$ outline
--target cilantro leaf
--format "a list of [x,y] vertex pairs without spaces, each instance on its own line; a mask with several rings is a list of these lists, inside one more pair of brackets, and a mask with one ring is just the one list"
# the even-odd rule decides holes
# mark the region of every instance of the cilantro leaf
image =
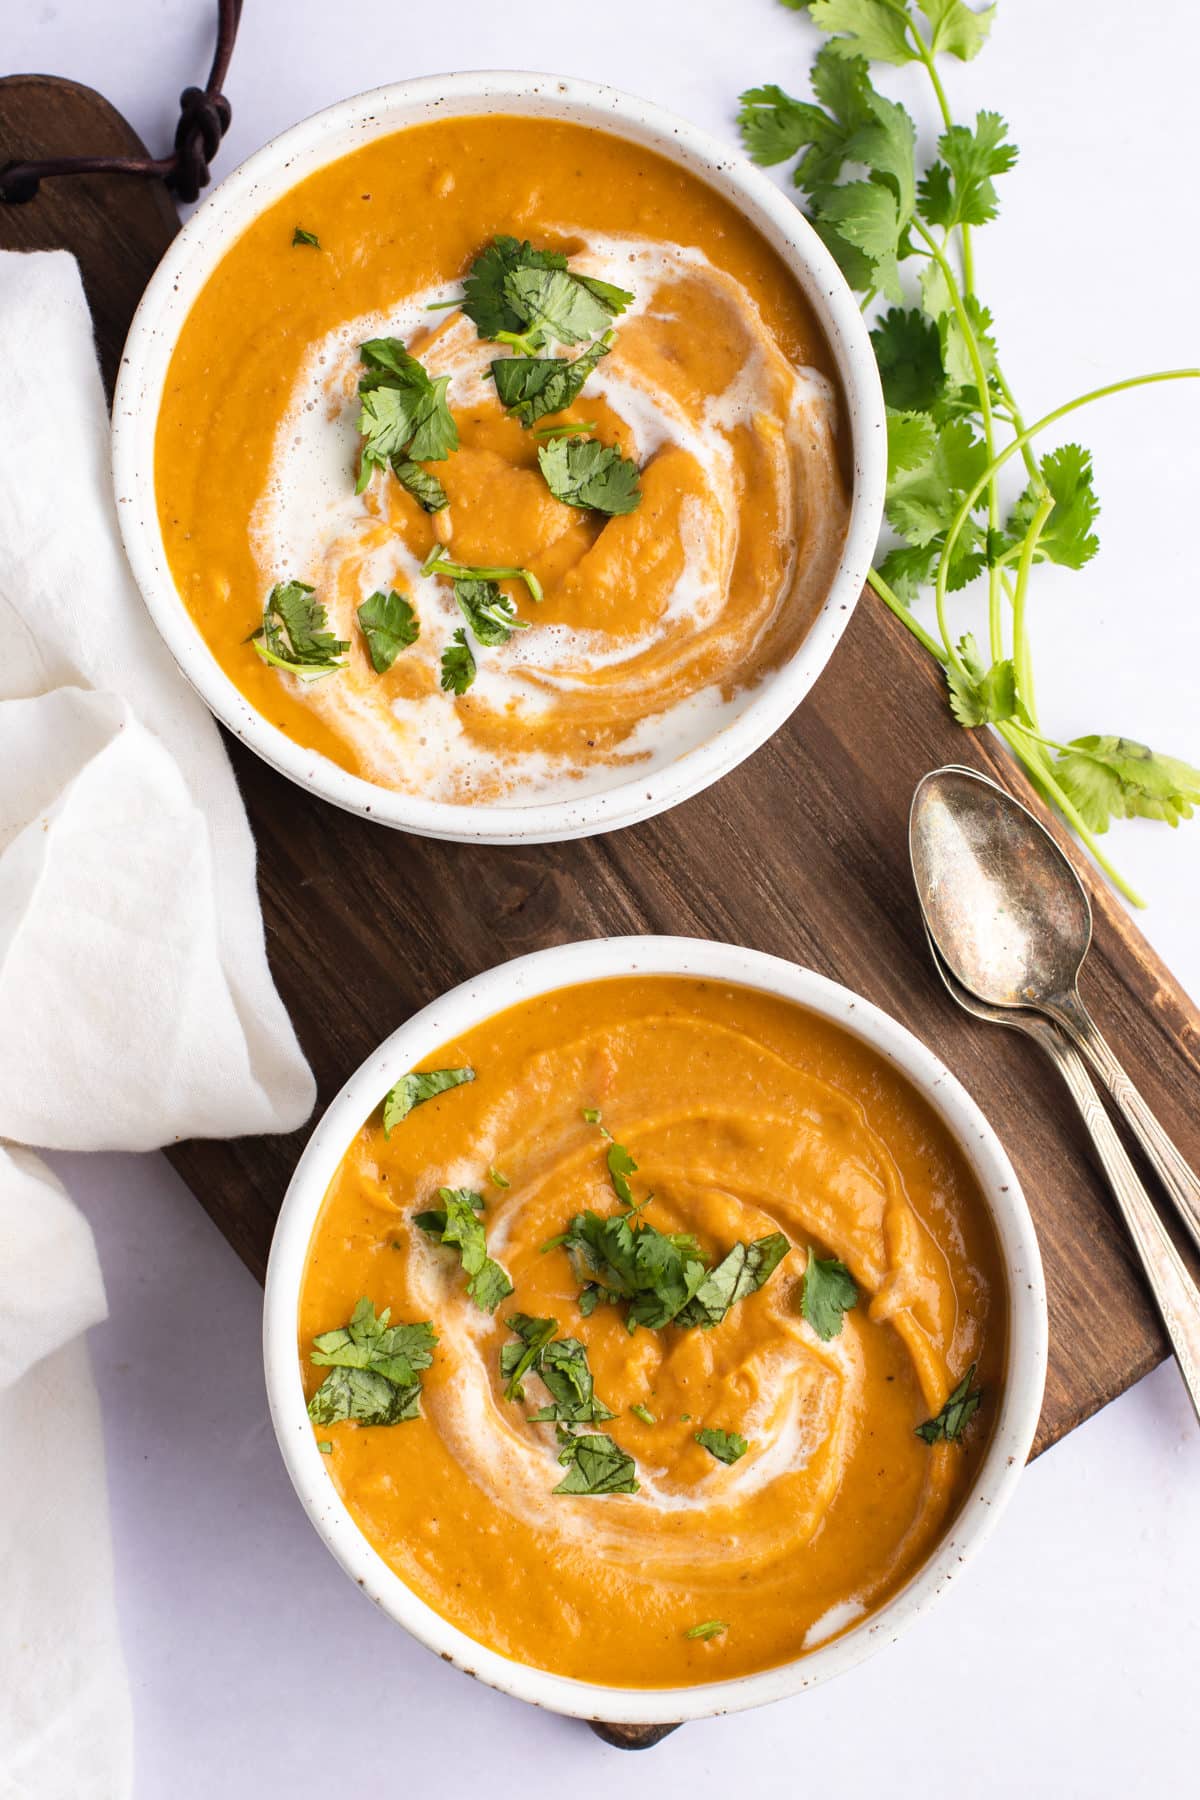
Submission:
[[510,236],[499,234],[475,260],[464,282],[462,309],[475,325],[480,338],[495,340],[502,331],[513,333],[520,332],[527,322],[526,317],[515,310],[504,291],[507,276],[518,268],[545,270],[566,270],[566,256],[557,252],[533,249],[528,241],[522,242]]
[[888,484],[885,508],[889,524],[912,545],[926,545],[945,532],[954,519],[965,496],[987,466],[986,444],[975,436],[967,420],[951,420],[937,434],[925,458],[898,469]]
[[925,175],[918,190],[921,212],[926,221],[949,229],[961,224],[981,225],[996,217],[998,201],[991,177],[1009,171],[1017,159],[1017,148],[1004,138],[1007,128],[1002,116],[993,112],[979,111],[974,130],[964,125],[950,125],[937,142],[942,161],[933,164]]
[[357,608],[357,619],[366,641],[373,668],[378,674],[387,673],[400,651],[416,642],[419,636],[419,624],[409,601],[393,589],[387,595],[378,590]]
[[444,1214],[424,1213],[416,1215],[415,1223],[430,1236],[439,1236],[442,1243],[459,1251],[463,1269],[467,1276],[467,1293],[481,1310],[493,1312],[500,1301],[513,1292],[512,1283],[504,1269],[487,1254],[485,1229],[478,1215],[483,1209],[482,1197],[471,1190],[442,1187],[437,1191],[444,1207]]
[[296,225],[291,242],[293,247],[306,246],[320,249],[321,247],[318,237],[313,233]]
[[524,329],[517,333],[500,333],[501,339],[511,338],[517,348],[537,349],[550,340],[569,346],[607,331],[610,319],[631,303],[633,295],[608,284],[575,275],[565,270],[517,267],[504,278],[504,296],[512,310],[522,318]]
[[442,651],[440,682],[442,689],[460,696],[466,693],[473,683],[476,675],[476,663],[467,640],[465,630],[459,627],[453,634],[453,641]]
[[533,1420],[566,1423],[585,1423],[602,1422],[616,1415],[594,1394],[594,1385],[585,1347],[576,1338],[565,1338],[547,1345],[538,1363],[537,1372],[551,1395],[551,1404],[530,1415]]
[[837,1258],[819,1259],[810,1245],[803,1281],[801,1310],[804,1318],[822,1341],[829,1341],[841,1333],[845,1313],[857,1304],[857,1288],[849,1269]]
[[1074,740],[1056,755],[1054,775],[1091,830],[1103,834],[1111,819],[1142,817],[1177,826],[1182,819],[1190,818],[1200,799],[1200,770],[1172,757],[1157,753],[1135,740],[1113,735],[1090,735]]
[[940,52],[953,55],[962,61],[971,60],[979,51],[988,37],[995,12],[994,3],[976,12],[962,0],[918,0],[919,7],[931,26],[929,48],[934,55]]
[[927,412],[934,408],[944,393],[946,380],[943,368],[940,336],[936,324],[915,308],[906,310],[892,308],[880,318],[870,334],[879,367],[887,406],[900,413]]
[[628,1179],[629,1175],[637,1172],[638,1166],[627,1149],[614,1141],[609,1144],[606,1160],[614,1191],[625,1206],[630,1207],[634,1206],[634,1199]]
[[396,338],[379,338],[362,343],[359,354],[367,372],[359,381],[361,408],[358,428],[364,439],[356,493],[364,491],[376,467],[444,459],[458,447],[458,430],[446,398],[450,377],[431,378],[420,362]]
[[632,1403],[629,1408],[630,1412],[643,1423],[649,1426],[654,1426],[658,1423],[656,1417],[644,1403]]
[[[729,1629],[728,1623],[717,1619],[712,1619],[698,1624],[688,1629],[684,1634],[685,1638],[692,1640],[707,1640],[722,1634]],[[792,0],[785,0],[789,5]]]
[[747,1244],[739,1242],[730,1250],[722,1261],[708,1273],[693,1297],[681,1311],[677,1321],[681,1326],[698,1324],[707,1329],[721,1323],[731,1307],[764,1285],[791,1246],[784,1234],[776,1232]]
[[350,1419],[363,1424],[391,1424],[419,1416],[421,1375],[430,1365],[437,1336],[430,1322],[390,1326],[390,1308],[377,1315],[369,1298],[361,1298],[347,1327],[317,1335],[311,1355],[312,1364],[333,1369],[309,1401],[308,1414],[317,1423],[328,1424]]
[[515,629],[528,629],[528,622],[518,618],[512,601],[505,595],[494,581],[459,578],[453,584],[455,598],[477,642],[486,647],[501,645],[508,641]]
[[518,357],[514,356],[491,362],[490,368],[501,403],[523,426],[529,427],[543,417],[560,412],[573,402],[614,341],[614,334],[609,330],[573,360]]
[[[1101,508],[1093,486],[1092,455],[1079,445],[1068,443],[1040,458],[1039,468],[1042,479],[1055,505],[1043,524],[1034,555],[1034,561],[1047,560],[1072,569],[1080,569],[1098,552],[1099,542],[1092,529]],[[1025,538],[1041,498],[1030,484],[1018,499],[1008,522],[1010,541],[1017,543]]]
[[391,462],[392,472],[399,483],[414,498],[424,511],[433,514],[444,509],[449,503],[448,495],[439,479],[420,464],[405,457],[393,456]]
[[255,652],[266,662],[309,681],[345,667],[342,657],[350,644],[327,632],[327,609],[314,598],[315,590],[311,585],[295,580],[273,586],[265,602],[262,625],[250,640]]
[[383,1101],[383,1125],[385,1137],[418,1105],[448,1090],[475,1080],[475,1071],[471,1068],[464,1068],[414,1072],[405,1075],[389,1090]]
[[614,515],[627,514],[636,509],[641,499],[636,462],[622,457],[619,447],[604,446],[594,439],[570,436],[541,444],[538,450],[539,465],[552,494],[563,503]]
[[838,34],[828,48],[840,55],[865,57],[870,60],[902,65],[913,60],[917,54],[910,37],[910,25],[906,8],[895,5],[893,0],[813,0],[809,9],[814,24],[823,31]]
[[977,1365],[973,1362],[962,1379],[951,1392],[939,1413],[915,1428],[916,1434],[930,1445],[942,1441],[958,1441],[978,1409],[982,1398],[982,1391],[970,1391]]
[[976,728],[985,724],[1003,723],[1015,717],[1027,722],[1027,713],[1019,698],[1014,665],[1008,658],[998,660],[989,667],[982,660],[973,634],[967,633],[959,641],[958,652],[968,672],[964,675],[952,664],[947,664],[946,673],[951,709],[959,724],[967,728]]
[[745,1455],[749,1447],[747,1440],[736,1432],[728,1432],[718,1428],[705,1427],[695,1433],[695,1441],[710,1452],[716,1459],[730,1466]]
[[632,1494],[639,1490],[633,1459],[606,1435],[597,1433],[569,1437],[560,1451],[557,1461],[569,1471],[553,1491],[557,1494],[581,1495]]
[[504,1344],[500,1352],[500,1374],[505,1383],[505,1396],[507,1400],[521,1402],[525,1398],[520,1379],[539,1361],[543,1350],[557,1332],[559,1322],[553,1318],[538,1318],[518,1312],[507,1316],[504,1322],[520,1341],[518,1344]]

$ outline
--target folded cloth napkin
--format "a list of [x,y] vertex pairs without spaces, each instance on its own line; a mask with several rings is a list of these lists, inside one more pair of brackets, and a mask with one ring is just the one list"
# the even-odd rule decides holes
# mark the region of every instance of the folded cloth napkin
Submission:
[[62,254],[0,253],[0,1013],[0,1183],[0,1571],[0,1800],[122,1800],[131,1787],[130,1708],[115,1620],[99,1412],[80,1333],[106,1314],[103,1286],[89,1228],[47,1168],[26,1147],[143,1150],[189,1136],[292,1130],[313,1107],[313,1082],[267,968],[250,830],[216,728],[157,637],[123,560],[108,473],[108,423],[86,307],[74,259]]

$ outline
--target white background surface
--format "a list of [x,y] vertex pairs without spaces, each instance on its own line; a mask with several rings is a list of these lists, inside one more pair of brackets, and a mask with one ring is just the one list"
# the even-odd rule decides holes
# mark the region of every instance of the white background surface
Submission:
[[[349,1585],[308,1528],[275,1453],[260,1375],[258,1289],[161,1157],[58,1158],[57,1166],[97,1229],[113,1318],[92,1336],[107,1425],[121,1607],[136,1707],[139,1800],[318,1800],[364,1783],[449,1800],[485,1783],[534,1799],[612,1781],[632,1796],[800,1793],[1092,1797],[1184,1792],[1194,1779],[1195,1676],[1200,1664],[1200,1437],[1172,1366],[1160,1371],[1031,1468],[998,1536],[974,1570],[908,1638],[840,1682],[760,1713],[690,1727],[640,1759],[603,1747],[581,1726],[531,1712],[445,1668],[384,1621]],[[952,104],[960,118],[988,105],[1010,118],[1022,161],[1003,183],[1003,219],[978,234],[979,287],[995,312],[1006,368],[1029,417],[1110,377],[1197,361],[1193,93],[1200,32],[1191,0],[1159,0],[1151,35],[1115,0],[1002,0],[993,42],[973,66],[947,65]],[[730,139],[736,92],[767,79],[803,92],[814,35],[806,21],[769,0],[610,0],[601,12],[576,0],[537,10],[458,0],[419,9],[360,0],[249,0],[228,86],[235,119],[218,165],[223,173],[276,131],[344,94],[406,76],[466,67],[531,66],[609,81],[657,100]],[[1200,762],[1200,615],[1191,560],[1195,529],[1199,391],[1177,387],[1109,401],[1075,424],[1097,457],[1103,554],[1084,574],[1039,572],[1034,616],[1041,711],[1057,736],[1116,730]],[[105,91],[157,151],[171,139],[177,91],[207,71],[214,9],[209,0],[33,0],[0,21],[0,67],[68,74]],[[1180,830],[1128,825],[1110,835],[1121,865],[1152,899],[1144,929],[1193,994],[1200,992],[1200,821]],[[883,84],[930,124],[919,77],[900,71]]]

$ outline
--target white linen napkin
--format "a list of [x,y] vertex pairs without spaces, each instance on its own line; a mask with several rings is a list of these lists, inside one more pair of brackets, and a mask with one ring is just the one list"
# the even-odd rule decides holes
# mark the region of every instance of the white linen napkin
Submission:
[[116,1627],[98,1409],[80,1333],[106,1313],[91,1231],[43,1163],[20,1147],[149,1149],[184,1137],[294,1130],[311,1112],[315,1087],[267,968],[249,828],[215,725],[156,635],[122,557],[108,472],[108,422],[78,270],[68,255],[0,253],[0,1141],[0,1262],[0,1573],[0,1800],[125,1800],[131,1781],[129,1702]]

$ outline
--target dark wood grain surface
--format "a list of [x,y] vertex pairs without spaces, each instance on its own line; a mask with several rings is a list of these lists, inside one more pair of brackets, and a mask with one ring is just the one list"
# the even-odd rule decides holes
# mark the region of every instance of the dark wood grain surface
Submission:
[[[258,843],[260,886],[272,969],[316,1074],[323,1107],[366,1053],[417,1009],[459,981],[520,953],[582,937],[650,931],[730,940],[796,960],[850,985],[906,1023],[957,1072],[996,1127],[1018,1170],[1039,1230],[1050,1295],[1050,1369],[1036,1452],[1062,1436],[1162,1360],[1166,1345],[1080,1124],[1035,1047],[1014,1034],[978,1027],[947,1002],[925,955],[907,859],[906,813],[918,777],[943,761],[963,761],[1002,778],[1022,799],[1038,804],[987,733],[966,734],[951,721],[937,671],[904,630],[867,594],[826,672],[792,721],[746,764],[711,790],[656,820],[600,839],[524,849],[459,846],[398,834],[320,804],[231,741],[229,749]],[[1083,988],[1097,1018],[1185,1154],[1200,1164],[1200,1017],[1113,896],[1085,870],[1097,923]],[[84,270],[103,366],[110,381],[131,310],[177,222],[160,184],[94,177],[50,185],[26,208],[0,207],[0,246],[73,248]],[[276,1211],[308,1131],[285,1137],[183,1143],[167,1153],[244,1262],[262,1278]],[[127,124],[91,91],[38,76],[0,81],[0,158],[135,143]]]

